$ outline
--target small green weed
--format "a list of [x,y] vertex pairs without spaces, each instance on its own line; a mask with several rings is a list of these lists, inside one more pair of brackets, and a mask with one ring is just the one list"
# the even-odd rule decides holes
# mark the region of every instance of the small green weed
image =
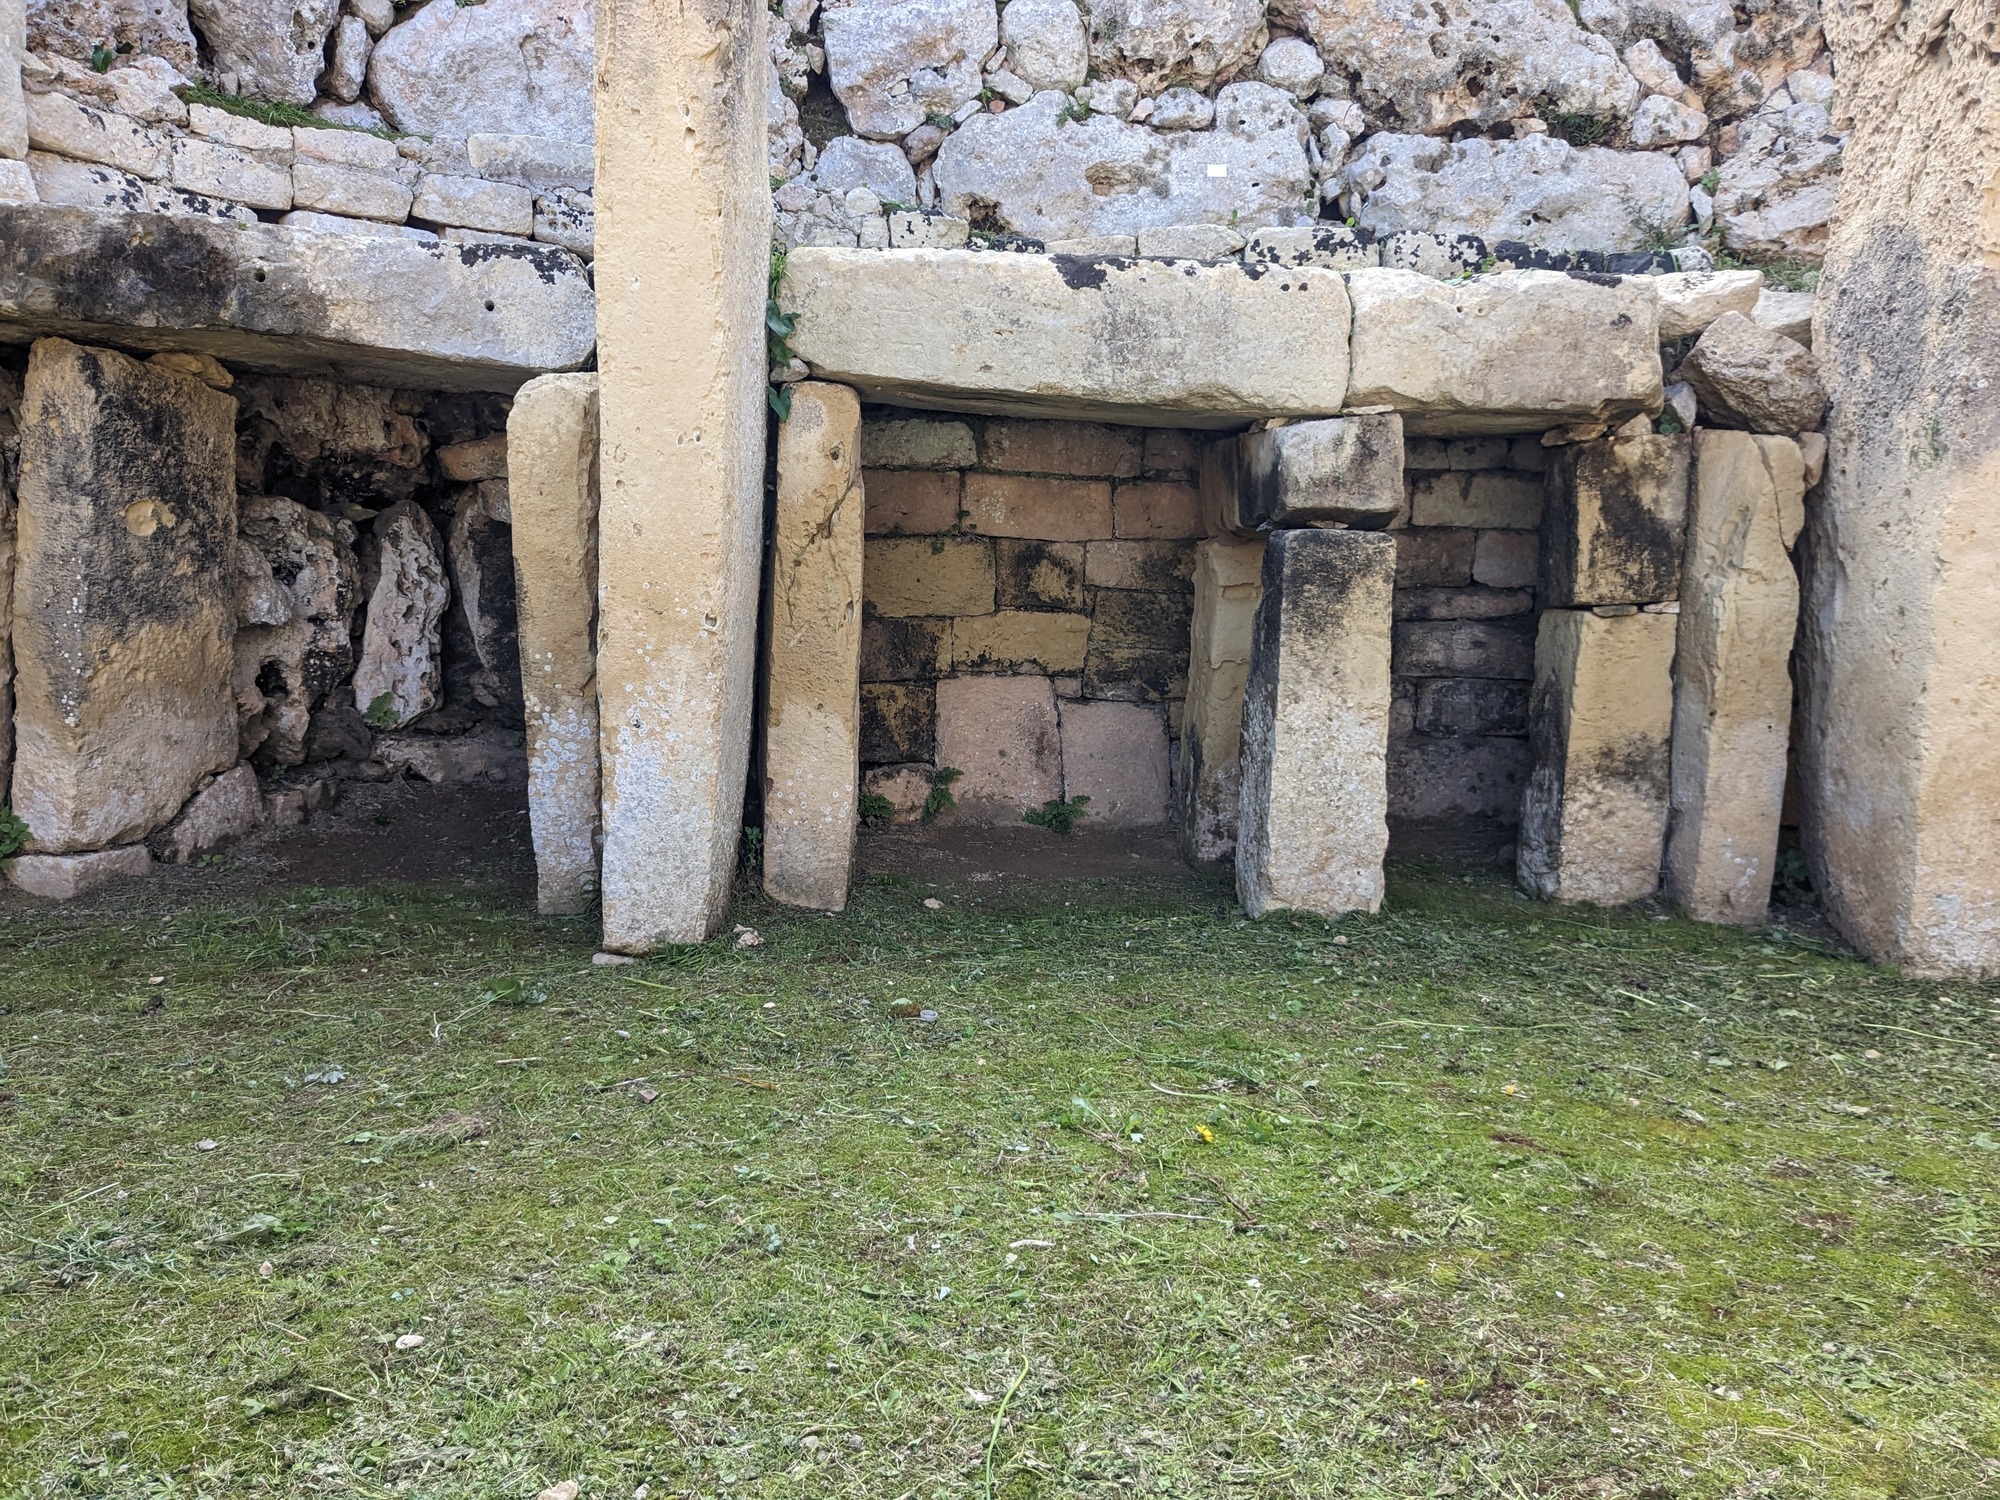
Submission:
[[386,732],[395,729],[398,723],[397,713],[392,693],[386,691],[373,698],[362,715],[364,722],[371,728],[381,732]]
[[399,139],[401,133],[387,127],[374,128],[344,124],[322,118],[299,106],[287,103],[251,99],[221,91],[208,84],[197,81],[175,90],[185,103],[205,105],[270,126],[335,130],[370,134],[390,140]]
[[100,75],[108,72],[116,57],[115,51],[109,46],[99,44],[92,49],[89,60],[92,71]]
[[[787,338],[797,325],[794,317],[783,312],[777,300],[786,265],[786,251],[774,245],[771,251],[765,315],[768,363],[772,369],[783,369],[795,356]],[[781,423],[788,419],[791,402],[789,385],[773,384],[768,389],[767,399],[771,409]]]
[[1071,833],[1077,823],[1086,817],[1085,806],[1090,800],[1089,796],[1080,794],[1068,799],[1051,799],[1038,808],[1023,813],[1023,821],[1065,836]]
[[950,789],[964,774],[962,770],[951,767],[940,767],[932,772],[929,792],[926,798],[921,819],[926,824],[932,823],[938,816],[956,806],[955,799]]
[[1551,110],[1541,115],[1552,134],[1575,146],[1586,147],[1600,144],[1611,132],[1613,121],[1602,115],[1584,111]]
[[31,836],[28,826],[9,806],[0,803],[0,860],[12,856],[23,848]]
[[1719,171],[1713,167],[1702,174],[1699,180],[1699,185],[1703,191],[1713,197],[1719,187]]
[[865,827],[876,828],[887,826],[893,821],[894,805],[888,798],[877,793],[862,792],[858,800],[858,814],[861,822]]

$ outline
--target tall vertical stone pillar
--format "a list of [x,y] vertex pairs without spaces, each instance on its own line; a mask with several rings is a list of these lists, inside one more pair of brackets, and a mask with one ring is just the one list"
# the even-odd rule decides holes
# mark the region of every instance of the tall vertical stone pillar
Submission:
[[598,576],[598,377],[593,374],[557,374],[535,378],[518,391],[508,421],[508,469],[529,786],[530,826],[536,861],[538,910],[546,914],[571,914],[584,910],[598,892],[598,845],[601,790],[595,640]]
[[1189,672],[1175,786],[1178,835],[1183,857],[1196,866],[1222,865],[1232,858],[1236,847],[1240,786],[1240,752],[1243,701],[1258,603],[1264,542],[1217,538],[1196,544]]
[[[0,158],[19,160],[26,157],[28,146],[27,120],[21,74],[26,48],[26,0],[0,0]],[[25,175],[23,168],[15,167],[7,174],[0,174],[0,180]]]
[[751,730],[766,412],[764,319],[771,225],[765,127],[766,9],[761,0],[717,0],[676,8],[635,0],[599,0],[596,36],[596,250],[601,478],[598,656],[603,784],[603,922],[606,947],[631,952],[706,938],[724,919],[737,853]]
[[847,898],[856,831],[859,784],[859,686],[864,528],[859,397],[848,386],[804,381],[791,387],[791,409],[778,434],[776,503],[766,604],[768,615],[763,874],[766,893],[782,903],[830,911],[842,911]]
[[1677,636],[1671,757],[1671,821],[1665,869],[1669,897],[1696,920],[1747,925],[1764,920],[1776,862],[1792,702],[1790,655],[1797,624],[1799,592],[1789,553],[1803,518],[1804,462],[1793,439],[1705,429],[1694,435],[1694,481]]
[[228,769],[237,761],[237,723],[232,688],[237,502],[234,481],[236,401],[197,379],[141,363],[119,353],[48,338],[33,345],[24,387],[13,648],[17,668],[12,808],[29,826],[34,852],[62,854],[133,843],[168,823],[207,776]]
[[1822,16],[1839,77],[1839,105],[1852,119],[1815,320],[1815,351],[1830,394],[1827,471],[1805,543],[1799,763],[1806,847],[1823,903],[1842,933],[1870,956],[1925,975],[2000,973],[2000,417],[2000,70],[1990,5],[1894,6],[1832,0]]
[[1391,688],[1390,655],[1396,544],[1387,532],[1294,530],[1274,533],[1266,543],[1243,712],[1236,878],[1239,900],[1253,919],[1279,908],[1331,914],[1380,908],[1387,837],[1386,759]]
[[1517,854],[1517,879],[1524,890],[1543,899],[1612,905],[1649,897],[1658,888],[1668,810],[1669,745],[1676,616],[1625,607],[1546,611],[1540,619],[1530,713],[1533,766],[1524,796]]

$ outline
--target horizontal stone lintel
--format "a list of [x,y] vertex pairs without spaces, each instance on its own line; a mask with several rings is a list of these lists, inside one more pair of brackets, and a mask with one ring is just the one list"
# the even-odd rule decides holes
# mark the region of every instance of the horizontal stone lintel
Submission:
[[587,270],[573,254],[550,246],[428,243],[406,238],[317,234],[275,225],[37,205],[0,205],[0,341],[19,343],[54,335],[142,352],[201,352],[250,369],[435,389],[511,391],[538,373],[579,368],[595,345],[595,300]]

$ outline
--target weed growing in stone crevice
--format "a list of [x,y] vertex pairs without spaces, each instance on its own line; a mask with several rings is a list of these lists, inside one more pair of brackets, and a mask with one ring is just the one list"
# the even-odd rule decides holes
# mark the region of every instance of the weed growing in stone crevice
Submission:
[[862,792],[858,800],[858,816],[862,825],[871,828],[886,827],[893,821],[894,805],[888,798],[876,793]]
[[18,852],[24,847],[30,836],[30,831],[26,823],[6,805],[0,803],[0,859],[7,858]]
[[371,127],[351,125],[323,118],[293,104],[253,99],[228,93],[198,80],[174,90],[184,103],[204,105],[270,126],[337,130],[365,133],[393,141],[403,134],[389,127]]
[[[794,317],[783,312],[776,298],[786,270],[787,255],[785,249],[774,245],[771,251],[765,314],[768,362],[773,372],[785,369],[795,357],[787,339],[797,324]],[[768,388],[767,397],[770,407],[780,422],[788,419],[792,393],[787,385],[773,382]]]
[[956,806],[955,799],[950,789],[964,774],[962,770],[952,767],[939,767],[932,772],[930,793],[926,797],[921,820],[926,824],[932,823],[940,815]]
[[1601,144],[1611,132],[1613,121],[1607,117],[1591,112],[1549,109],[1540,116],[1548,126],[1550,132],[1574,146],[1585,147]]

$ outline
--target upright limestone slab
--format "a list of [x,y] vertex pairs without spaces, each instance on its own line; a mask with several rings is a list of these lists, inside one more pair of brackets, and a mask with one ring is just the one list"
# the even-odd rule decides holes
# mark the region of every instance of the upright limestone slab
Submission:
[[1201,542],[1195,548],[1194,591],[1188,683],[1175,784],[1178,834],[1183,855],[1191,864],[1213,866],[1227,863],[1235,853],[1240,790],[1240,751],[1244,690],[1248,675],[1265,543],[1225,537]]
[[1331,915],[1380,907],[1387,836],[1386,760],[1391,689],[1390,658],[1396,543],[1386,532],[1296,530],[1274,533],[1266,544],[1243,712],[1236,880],[1239,899],[1252,918],[1280,908]]
[[1690,439],[1685,436],[1650,435],[1601,439],[1554,449],[1546,475],[1541,528],[1541,603],[1550,609],[1668,602],[1678,597],[1688,501]]
[[595,635],[598,571],[598,377],[592,373],[541,376],[522,387],[508,417],[507,460],[528,765],[530,825],[536,860],[538,910],[548,914],[571,914],[585,909],[598,892],[598,842],[601,793]]
[[1541,616],[1529,721],[1533,766],[1523,800],[1516,876],[1524,890],[1543,899],[1612,905],[1649,897],[1658,887],[1667,817],[1675,615],[1626,611],[1548,610]]
[[1793,439],[1703,430],[1694,436],[1694,490],[1678,626],[1672,747],[1672,818],[1666,858],[1667,892],[1679,907],[1700,921],[1754,925],[1765,917],[1776,858],[1792,700],[1790,655],[1798,618],[1799,589],[1788,551],[1803,517],[1804,465]]
[[1391,525],[1404,504],[1402,419],[1393,412],[1294,423],[1212,442],[1202,453],[1201,480],[1202,517],[1211,534],[1255,535],[1270,530],[1329,522],[1372,530]]
[[839,385],[808,381],[793,386],[790,413],[778,431],[777,486],[767,604],[764,839],[764,887],[771,897],[787,904],[835,912],[845,908],[853,855],[859,785],[859,703],[864,505],[860,463],[860,404],[853,390]]
[[2000,471],[1993,371],[2000,366],[2000,232],[1992,184],[2000,180],[2000,59],[1993,48],[1991,6],[1887,7],[1824,6],[1824,23],[1850,125],[1812,341],[1830,398],[1825,477],[1801,551],[1806,597],[1800,646],[1802,824],[1815,884],[1841,934],[1872,958],[1929,975],[2000,974]]
[[[15,548],[15,498],[12,490],[0,476],[0,806],[7,803],[11,778],[13,743],[13,656],[11,642]],[[0,414],[0,425],[7,429],[0,436],[14,437],[14,423]]]
[[751,728],[766,415],[764,317],[771,220],[765,122],[766,10],[760,0],[717,0],[684,9],[613,0],[597,8],[596,264],[601,445],[598,654],[603,784],[603,916],[606,947],[627,953],[706,938],[723,921],[738,849]]
[[235,401],[199,380],[142,364],[118,353],[46,339],[32,351],[24,391],[13,643],[17,670],[12,807],[30,826],[35,852],[68,853],[135,841],[170,821],[204,776],[228,769],[236,758],[236,722],[231,688],[237,502],[234,485]]

